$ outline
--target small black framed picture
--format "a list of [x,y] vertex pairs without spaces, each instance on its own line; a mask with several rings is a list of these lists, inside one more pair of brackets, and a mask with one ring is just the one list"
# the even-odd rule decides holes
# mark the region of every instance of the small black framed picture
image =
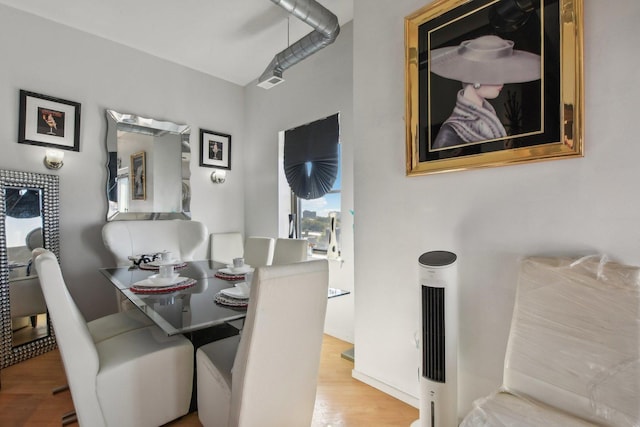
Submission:
[[19,123],[18,143],[45,146],[74,151],[80,151],[80,129],[81,107],[80,103],[22,90],[20,90]]
[[202,129],[200,129],[200,166],[224,169],[231,169],[231,135],[221,133]]

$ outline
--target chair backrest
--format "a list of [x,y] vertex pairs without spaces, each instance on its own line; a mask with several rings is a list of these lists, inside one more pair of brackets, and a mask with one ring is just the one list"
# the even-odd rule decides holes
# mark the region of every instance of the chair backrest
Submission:
[[[42,227],[38,227],[33,229],[26,235],[25,240],[25,245],[28,251],[30,252],[37,248],[44,248],[44,240],[43,231]],[[26,276],[30,276],[33,262],[33,255],[27,264],[26,271]],[[39,284],[37,284],[38,290],[39,288]]]
[[599,257],[586,257],[578,260],[563,258],[529,258],[522,261],[514,312],[504,366],[504,388],[517,394],[523,394],[580,417],[603,425],[636,426],[640,424],[640,318],[640,268],[613,263]]
[[229,232],[227,233],[212,233],[210,237],[210,259],[226,264],[232,264],[233,258],[243,257],[244,249],[242,235],[238,232]]
[[244,255],[245,263],[253,267],[258,267],[270,265],[272,264],[274,249],[274,238],[251,236],[246,239],[244,250]]
[[31,251],[35,249],[44,247],[43,231],[42,227],[37,227],[32,230],[26,235],[25,242],[26,247]]
[[125,266],[131,263],[128,257],[164,251],[169,251],[184,261],[193,260],[196,252],[204,243],[208,236],[206,226],[200,222],[188,220],[138,220],[136,221],[112,221],[105,224],[102,230],[102,235],[105,246],[113,255],[118,266]]
[[73,300],[64,281],[56,256],[50,251],[39,249],[34,250],[35,265],[55,332],[57,342],[65,370],[75,409],[80,425],[93,426],[104,426],[105,424],[96,392],[96,379],[99,368],[99,361],[98,354],[85,320]]
[[275,265],[282,265],[306,261],[308,256],[308,241],[304,239],[293,239],[279,238],[276,239],[272,264]]
[[317,260],[304,263],[256,268],[250,295],[250,303],[233,368],[231,405],[228,426],[268,426],[289,427],[310,426],[313,415],[325,316],[327,304],[328,276],[328,264],[326,260]]
[[46,303],[44,299],[38,277],[22,277],[13,279],[9,282],[10,302],[10,312],[12,318],[18,317],[38,315],[47,311]]

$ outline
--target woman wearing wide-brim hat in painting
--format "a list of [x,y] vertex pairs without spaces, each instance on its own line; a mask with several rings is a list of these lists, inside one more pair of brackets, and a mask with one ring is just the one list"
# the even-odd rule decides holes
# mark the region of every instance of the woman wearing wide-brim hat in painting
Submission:
[[515,50],[513,41],[503,39],[494,35],[485,35],[472,40],[462,42],[459,46],[447,47],[432,50],[430,62],[431,72],[443,77],[461,82],[463,87],[458,93],[455,107],[451,115],[442,125],[435,139],[431,145],[432,149],[452,147],[475,142],[499,139],[507,136],[506,130],[497,116],[494,108],[486,99],[496,99],[505,84],[526,82],[541,79],[541,60],[539,55],[521,50]]

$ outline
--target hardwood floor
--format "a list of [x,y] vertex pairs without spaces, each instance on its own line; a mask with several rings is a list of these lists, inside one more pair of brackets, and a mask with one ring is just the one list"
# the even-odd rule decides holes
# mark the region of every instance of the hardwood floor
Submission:
[[[323,346],[316,402],[312,427],[394,427],[407,426],[418,417],[418,410],[363,383],[351,378],[353,363],[341,358],[341,353],[352,346],[348,343],[325,335]],[[55,350],[43,355],[12,366],[1,371],[0,406],[0,426],[7,427],[59,427],[62,416],[74,408],[68,391],[53,395],[51,389],[66,383],[59,352]],[[167,425],[169,426],[201,426],[195,412]]]

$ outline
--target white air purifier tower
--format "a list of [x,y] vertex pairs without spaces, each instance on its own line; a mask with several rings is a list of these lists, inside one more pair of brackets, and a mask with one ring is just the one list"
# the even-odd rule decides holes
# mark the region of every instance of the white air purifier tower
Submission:
[[422,254],[419,258],[419,276],[422,308],[421,313],[421,333],[420,338],[421,361],[419,381],[420,395],[419,420],[412,423],[411,427],[454,427],[458,425],[457,412],[457,352],[458,330],[457,273],[456,254],[446,251],[433,251]]

